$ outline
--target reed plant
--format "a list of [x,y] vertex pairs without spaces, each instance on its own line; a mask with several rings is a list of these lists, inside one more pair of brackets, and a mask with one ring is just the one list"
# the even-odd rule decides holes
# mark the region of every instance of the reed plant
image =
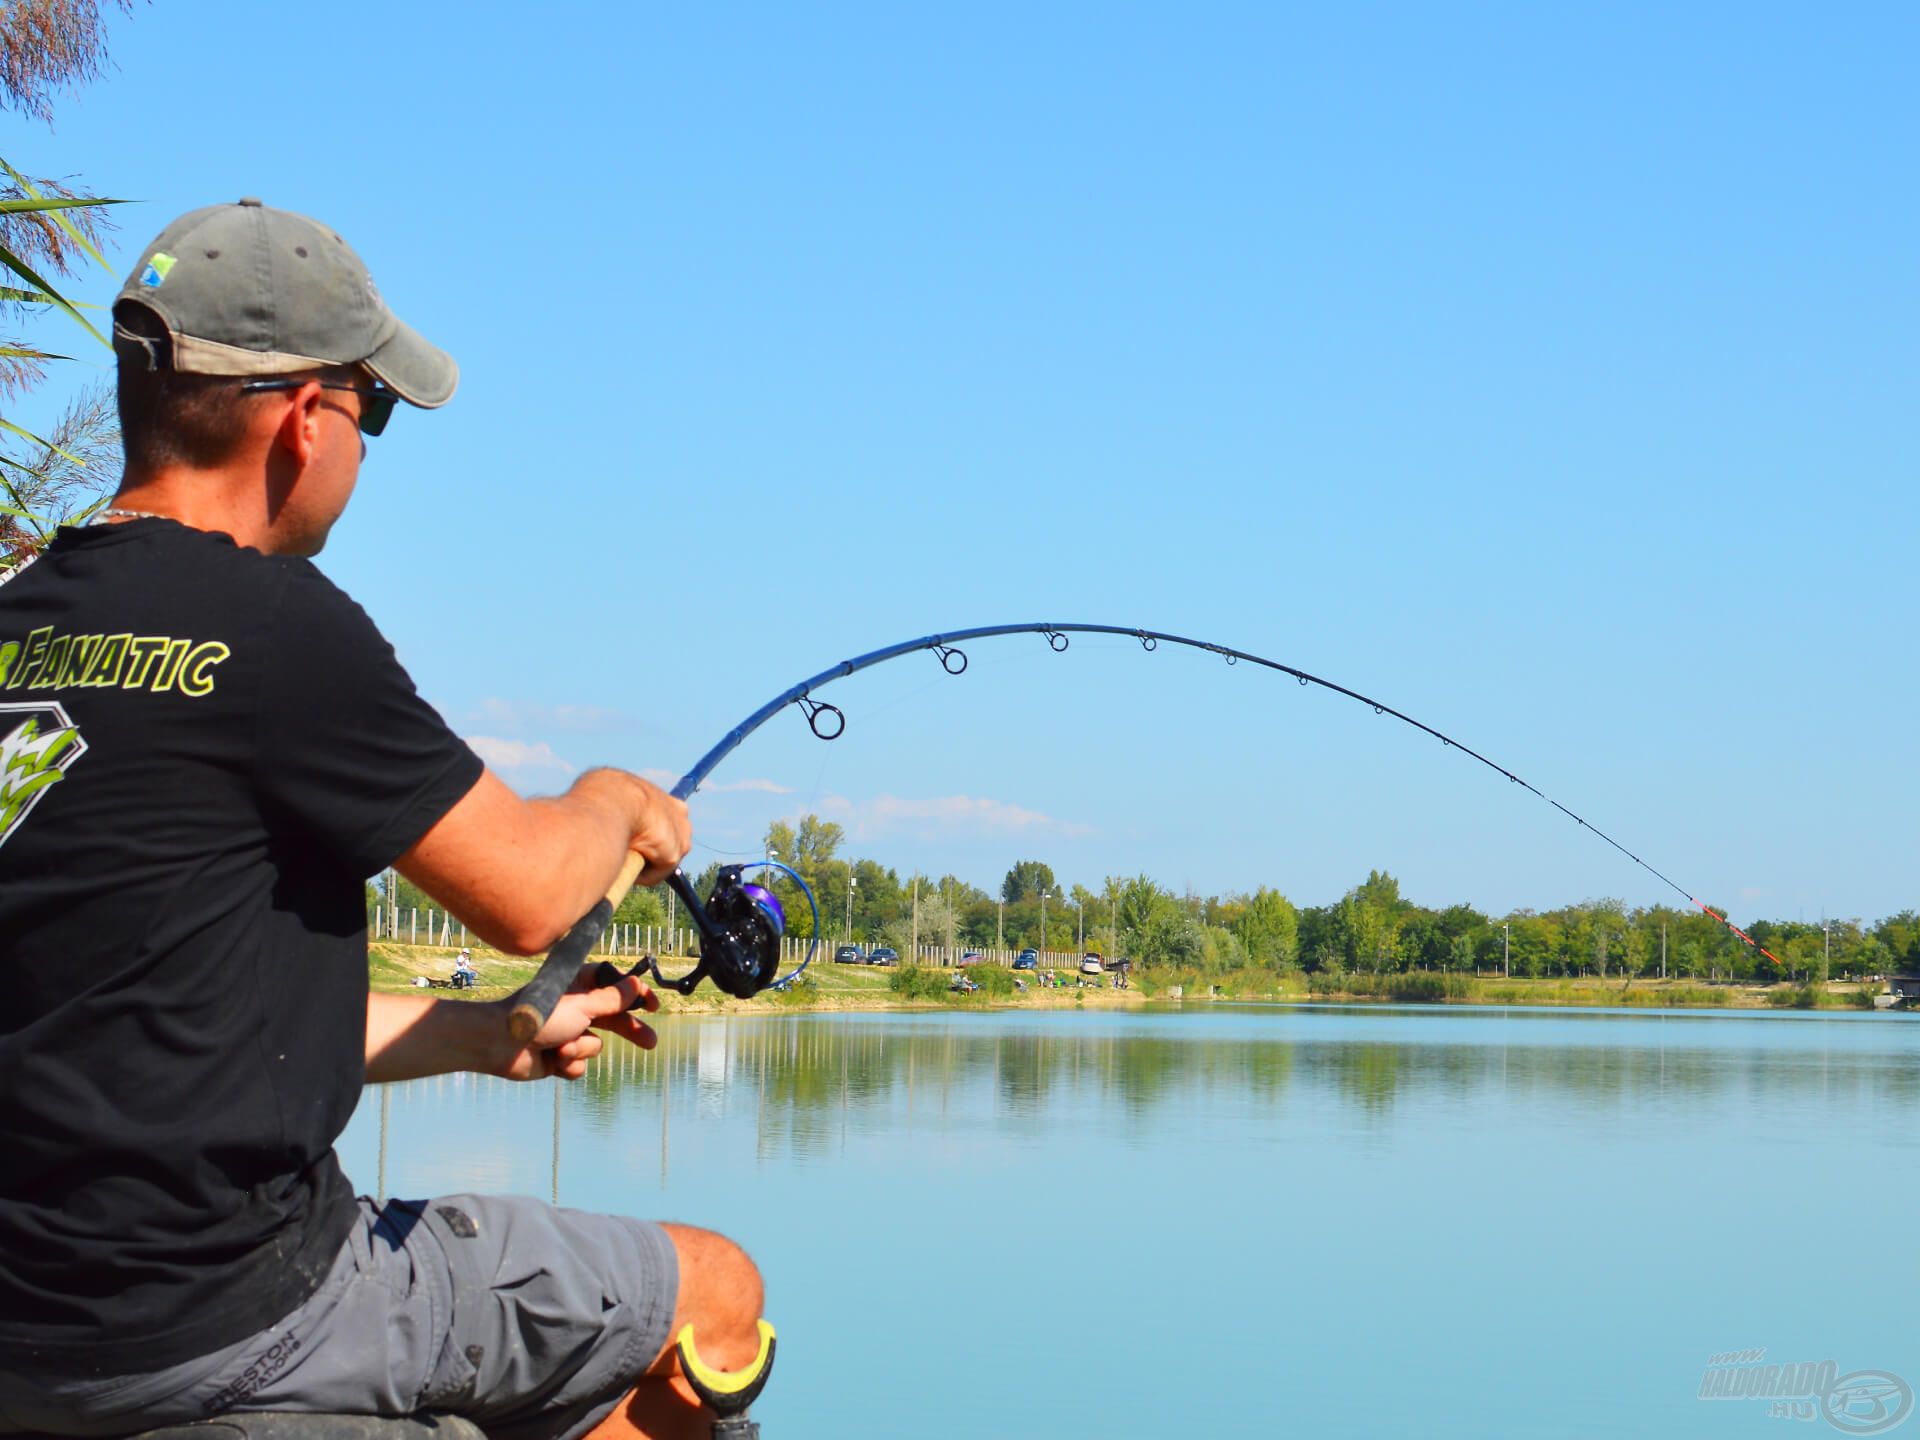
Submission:
[[1726,995],[1706,986],[1681,984],[1657,988],[1628,986],[1613,996],[1613,1003],[1623,1006],[1657,1008],[1680,1007],[1713,1007],[1726,1005]]
[[903,999],[924,1001],[948,999],[950,994],[950,979],[946,972],[923,966],[908,965],[893,971],[888,978],[888,988],[891,993]]
[[984,997],[995,999],[1011,998],[1018,993],[1015,983],[1015,974],[1008,966],[988,964],[970,967],[965,971],[980,988],[979,994]]

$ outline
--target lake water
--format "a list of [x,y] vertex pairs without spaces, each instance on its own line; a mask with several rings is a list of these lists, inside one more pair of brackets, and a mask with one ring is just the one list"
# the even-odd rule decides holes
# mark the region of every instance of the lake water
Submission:
[[[770,1440],[858,1437],[1325,1435],[1413,1437],[1795,1435],[1791,1400],[1699,1398],[1710,1356],[1764,1347],[1764,1363],[1827,1362],[1920,1386],[1920,1023],[1907,1016],[1213,1006],[1133,1012],[851,1014],[668,1019],[657,1053],[631,1051],[570,1088],[451,1076],[392,1088],[384,1097],[386,1192],[410,1196],[466,1188],[559,1196],[561,1203],[706,1224],[740,1240],[764,1269],[781,1355],[756,1412]],[[352,1178],[370,1192],[382,1176],[382,1092],[370,1090],[340,1147]],[[1873,1401],[1860,1398],[1849,1422],[1865,1434]]]

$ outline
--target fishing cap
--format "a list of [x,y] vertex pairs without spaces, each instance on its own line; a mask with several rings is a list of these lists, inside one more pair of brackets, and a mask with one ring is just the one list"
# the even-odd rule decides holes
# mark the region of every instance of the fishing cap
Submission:
[[[264,206],[252,198],[194,210],[173,221],[147,246],[115,302],[142,305],[160,319],[172,340],[172,368],[187,373],[239,376],[278,376],[327,366],[359,363],[411,405],[435,409],[452,397],[459,378],[456,362],[398,319],[386,305],[360,257],[329,227],[308,217]],[[116,335],[138,342],[140,335],[116,325]]]

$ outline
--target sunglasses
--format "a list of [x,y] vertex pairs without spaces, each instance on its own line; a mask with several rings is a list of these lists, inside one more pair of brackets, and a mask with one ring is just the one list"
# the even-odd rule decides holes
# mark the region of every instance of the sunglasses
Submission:
[[387,425],[398,399],[397,392],[384,387],[355,385],[342,382],[312,382],[302,379],[288,378],[245,382],[239,387],[243,393],[258,393],[295,390],[309,383],[318,383],[321,389],[352,392],[361,396],[363,403],[358,422],[360,431],[369,436],[379,436]]

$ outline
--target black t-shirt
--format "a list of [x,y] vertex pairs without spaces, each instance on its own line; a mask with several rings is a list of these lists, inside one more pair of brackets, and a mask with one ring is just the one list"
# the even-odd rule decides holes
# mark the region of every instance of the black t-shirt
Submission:
[[354,1219],[353,1195],[331,1149],[362,1091],[367,984],[365,880],[418,840],[479,778],[482,763],[423,700],[366,614],[308,563],[237,547],[228,536],[146,519],[61,533],[40,559],[0,585],[0,1070],[0,1356],[68,1369],[143,1370],[206,1353],[271,1325],[314,1292]]

